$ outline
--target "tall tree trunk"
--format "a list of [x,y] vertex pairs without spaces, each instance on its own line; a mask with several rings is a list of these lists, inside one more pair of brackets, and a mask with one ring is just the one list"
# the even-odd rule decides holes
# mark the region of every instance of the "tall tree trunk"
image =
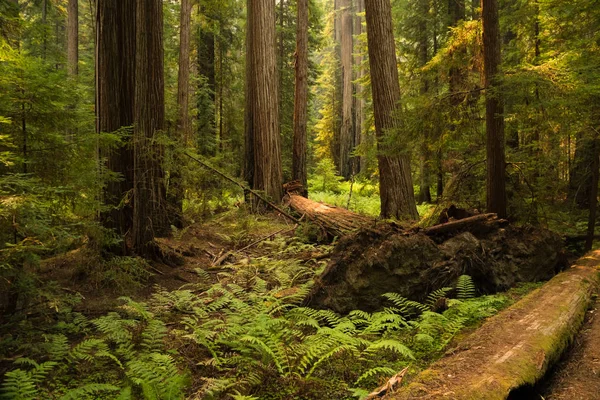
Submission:
[[308,0],[298,0],[297,5],[297,21],[296,54],[295,67],[296,71],[295,82],[294,130],[293,145],[292,179],[301,182],[304,188],[303,195],[307,196],[307,132],[308,110],[308,31],[309,16]]
[[[430,144],[431,134],[427,125],[423,130],[423,136],[421,145],[420,164],[420,188],[418,199],[419,203],[431,203],[430,176],[430,165],[431,159]],[[429,60],[427,23],[429,12],[429,0],[418,0],[419,20],[417,27],[418,37],[418,55],[419,65],[422,69]],[[425,97],[429,91],[429,83],[426,77],[421,77],[421,83],[420,94]]]
[[354,147],[354,138],[353,105],[354,101],[353,84],[353,27],[352,0],[341,0],[341,50],[342,94],[342,122],[340,134],[340,175],[347,179],[351,178],[352,172],[352,159],[351,154]]
[[[136,20],[135,16],[136,6],[135,1],[109,0],[98,0],[96,16],[97,25],[96,50],[96,109],[98,133],[115,132],[134,125],[134,100],[135,70],[134,62],[136,53],[135,32]],[[133,226],[133,205],[130,200],[133,189],[133,151],[130,137],[126,136],[124,145],[109,150],[100,155],[106,159],[106,169],[120,175],[120,179],[107,182],[104,194],[104,202],[110,209],[100,216],[104,226],[115,230],[119,237],[123,238],[130,234]],[[124,239],[121,249],[110,249],[118,253],[125,254],[129,251]]]
[[492,213],[497,213],[499,217],[503,218],[507,217],[507,209],[506,188],[505,184],[506,176],[504,125],[504,108],[502,96],[498,89],[499,70],[501,61],[501,51],[498,0],[481,0],[483,29],[483,41],[486,96],[486,121],[487,143],[487,210]]
[[263,191],[274,201],[280,201],[283,195],[283,183],[281,157],[281,141],[279,129],[277,58],[276,53],[275,0],[252,0],[249,5],[250,27],[250,50],[247,56],[251,65],[251,78],[252,122],[254,169],[252,188]]
[[[198,97],[198,138],[199,150],[201,154],[206,156],[215,154],[217,142],[217,132],[215,128],[215,115],[216,111],[215,102],[216,81],[215,68],[215,37],[212,27],[201,24],[198,24],[198,50],[197,55],[198,59],[199,73],[206,79],[200,83],[199,91],[203,94]],[[198,2],[198,14],[201,14],[202,2]]]
[[163,15],[162,8],[162,0],[136,0],[136,51],[135,64],[136,68],[134,127],[134,208],[132,242],[135,253],[144,256],[155,256],[154,237],[161,236],[167,233],[169,225],[167,221],[168,213],[162,166],[163,150],[162,146],[156,142],[158,133],[165,128],[164,81]]
[[344,0],[334,0],[334,27],[333,34],[335,49],[335,60],[336,64],[335,75],[335,81],[333,91],[333,132],[332,149],[331,151],[334,163],[339,173],[341,167],[341,133],[342,99],[343,93],[342,84],[341,63],[340,65],[341,55],[342,25],[341,20],[342,14],[341,5]]
[[48,31],[47,18],[48,4],[48,0],[42,0],[42,59],[46,61],[47,55],[47,39]]
[[589,204],[589,213],[587,235],[585,250],[588,251],[592,250],[594,238],[598,203],[598,186],[600,178],[599,162],[600,152],[597,133],[595,133],[593,139],[593,157],[591,165],[591,186]]
[[178,72],[178,115],[177,127],[184,143],[188,144],[191,134],[191,122],[189,114],[189,89],[190,67],[191,28],[192,0],[181,0],[180,29],[179,69]]
[[78,75],[79,48],[79,38],[78,7],[78,0],[69,0],[68,5],[67,17],[68,19],[67,25],[68,25],[67,37],[68,47],[68,71],[69,75],[74,76]]
[[[253,0],[247,0],[246,51],[245,108],[245,136],[244,151],[245,155],[244,160],[243,176],[245,181],[252,186],[254,181],[255,158],[254,157],[254,93],[252,79],[254,72],[254,68],[251,57],[252,45],[252,23],[253,21],[251,4]],[[245,193],[246,201],[249,202],[248,193]]]
[[[354,103],[355,143],[356,146],[366,142],[365,113],[365,108],[364,89],[362,83],[356,82],[354,91],[355,93]],[[356,10],[354,32],[357,44],[359,36],[363,34],[363,24],[364,0],[356,0]],[[364,70],[363,66],[364,58],[362,52],[355,48],[355,57],[354,62],[357,73],[356,79],[360,81],[364,75]],[[356,157],[354,164],[354,175],[366,169],[366,157]]]
[[410,167],[410,158],[406,155],[393,155],[385,144],[385,136],[400,127],[397,113],[400,94],[390,0],[365,0],[368,42],[376,133],[379,141],[378,146],[378,154],[380,181],[381,213],[383,218],[418,219]]

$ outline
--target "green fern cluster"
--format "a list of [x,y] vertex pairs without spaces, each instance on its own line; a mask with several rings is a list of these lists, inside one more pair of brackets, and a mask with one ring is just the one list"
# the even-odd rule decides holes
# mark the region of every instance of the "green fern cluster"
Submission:
[[[43,398],[78,399],[118,398],[120,400],[139,398],[150,400],[167,399],[181,399],[188,384],[187,374],[183,373],[172,356],[165,353],[165,340],[167,333],[167,328],[164,322],[155,318],[146,304],[123,298],[122,314],[115,311],[90,322],[95,328],[95,334],[74,345],[69,344],[67,337],[63,335],[50,335],[45,348],[46,352],[45,357],[51,360],[40,364],[30,359],[19,359],[15,363],[18,368],[8,372],[2,385],[2,398],[22,400]],[[66,382],[61,378],[74,373],[78,373]]]

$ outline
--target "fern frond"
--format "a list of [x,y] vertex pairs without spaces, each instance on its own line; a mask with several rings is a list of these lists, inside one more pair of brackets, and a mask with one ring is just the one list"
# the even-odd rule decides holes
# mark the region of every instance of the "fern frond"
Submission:
[[354,384],[358,386],[364,381],[371,378],[381,376],[392,376],[396,374],[396,370],[388,367],[375,367],[368,370],[359,377]]
[[411,315],[418,314],[423,312],[428,311],[429,307],[427,305],[414,301],[405,298],[396,293],[387,293],[383,295],[383,296],[394,304],[400,311],[404,315]]
[[425,302],[425,305],[427,305],[429,310],[431,310],[435,305],[438,301],[439,299],[447,297],[449,293],[453,291],[455,289],[447,287],[446,287],[437,290],[429,294]]
[[476,295],[476,288],[472,278],[467,275],[463,275],[458,278],[456,287],[457,291],[457,298],[462,300],[474,298]]
[[387,350],[392,351],[406,358],[415,359],[413,352],[407,347],[402,343],[396,340],[390,339],[384,339],[371,344],[369,347],[365,349],[365,353],[373,353],[379,350],[383,349]]
[[4,381],[2,385],[2,398],[8,400],[32,400],[37,399],[38,391],[36,387],[36,383],[31,376],[25,371],[17,368],[16,370],[10,371],[5,374]]
[[70,390],[64,395],[59,400],[77,400],[90,397],[97,398],[105,398],[105,396],[99,396],[100,393],[115,392],[122,390],[120,388],[113,385],[107,384],[91,383],[75,389]]

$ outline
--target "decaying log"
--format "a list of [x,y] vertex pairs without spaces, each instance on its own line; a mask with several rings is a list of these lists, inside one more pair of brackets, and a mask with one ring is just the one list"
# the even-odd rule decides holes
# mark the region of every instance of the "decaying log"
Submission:
[[454,221],[453,221],[423,229],[423,233],[429,236],[451,233],[463,230],[466,231],[471,231],[473,227],[478,225],[481,226],[486,225],[493,229],[506,222],[507,221],[498,219],[497,214],[481,214],[466,218]]
[[336,207],[313,201],[296,194],[289,193],[287,197],[287,201],[290,207],[299,214],[321,227],[325,231],[332,236],[343,236],[365,227],[374,226],[376,222],[376,219],[361,215],[340,207]]
[[487,321],[483,326],[472,334],[454,351],[415,377],[407,379],[409,384],[384,398],[393,400],[416,399],[444,399],[463,400],[472,399],[505,400],[513,390],[526,385],[533,385],[542,377],[570,343],[581,324],[592,297],[597,289],[599,280],[600,252],[596,251],[580,260],[574,267],[552,279],[543,287],[527,296],[513,306]]

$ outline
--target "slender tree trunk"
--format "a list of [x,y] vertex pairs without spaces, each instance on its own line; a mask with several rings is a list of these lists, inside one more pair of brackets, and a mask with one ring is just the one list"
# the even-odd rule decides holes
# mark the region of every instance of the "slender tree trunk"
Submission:
[[587,251],[592,250],[594,238],[598,203],[598,186],[600,177],[599,162],[600,152],[597,133],[595,134],[593,140],[593,157],[591,167],[591,187],[589,203],[589,214],[587,234],[585,249]]
[[252,184],[253,189],[264,191],[273,201],[279,202],[283,195],[283,183],[281,157],[281,141],[279,127],[279,106],[276,46],[275,11],[275,0],[251,0],[250,5],[250,49],[248,62],[252,64],[251,85],[251,91],[253,103],[252,108],[254,163],[254,174]]
[[[215,154],[217,147],[217,132],[215,124],[216,108],[216,85],[215,62],[215,36],[212,28],[198,23],[198,52],[197,56],[199,72],[205,79],[198,88],[202,95],[198,96],[198,136],[199,150],[201,154],[206,156]],[[198,2],[198,13],[200,16],[203,2]]]
[[[247,0],[247,15],[246,38],[246,61],[245,102],[245,143],[244,154],[245,152],[243,173],[245,181],[252,186],[254,181],[255,160],[254,155],[254,92],[252,79],[254,72],[254,68],[251,57],[252,47],[252,25],[253,21],[252,10],[252,0]],[[245,193],[246,201],[249,202],[248,193]]]
[[189,114],[189,89],[190,67],[191,28],[192,0],[181,0],[180,29],[179,69],[178,74],[178,118],[177,127],[184,143],[188,144],[191,134],[191,122]]
[[68,58],[68,71],[69,75],[74,76],[78,75],[79,47],[79,34],[78,11],[78,0],[69,0],[68,5],[67,17],[68,19],[67,26]]
[[[110,0],[98,0],[96,16],[97,25],[96,50],[96,108],[98,133],[106,133],[115,132],[133,126],[134,114],[135,57],[136,51],[135,42],[136,10],[135,1]],[[106,159],[106,169],[120,175],[120,179],[107,181],[104,196],[104,202],[110,209],[101,215],[102,224],[109,229],[114,229],[119,236],[123,238],[129,235],[133,226],[133,205],[130,200],[133,189],[133,151],[130,137],[126,135],[123,146],[108,150],[100,155]],[[121,249],[110,249],[118,253],[125,254],[129,251],[124,239]]]
[[353,23],[352,4],[352,0],[341,0],[341,50],[342,94],[342,122],[340,134],[340,175],[349,180],[352,174],[352,159],[351,154],[354,147],[354,138],[353,105],[354,101],[353,84]]
[[343,94],[341,66],[340,62],[341,58],[342,23],[341,19],[342,15],[341,6],[342,2],[347,0],[334,0],[334,29],[333,33],[334,37],[336,70],[335,71],[335,81],[333,91],[333,116],[334,120],[333,127],[332,153],[334,164],[336,165],[338,172],[341,170],[341,131],[342,127],[341,123],[342,111],[342,98]]
[[298,0],[297,5],[297,21],[296,54],[295,67],[296,71],[295,82],[294,134],[293,143],[292,179],[301,182],[304,188],[303,195],[307,196],[307,133],[308,111],[308,31],[309,16],[308,0]]
[[47,55],[47,39],[48,31],[47,18],[48,4],[48,0],[42,0],[42,55],[42,59],[46,61]]
[[164,82],[163,14],[162,9],[162,0],[136,0],[136,51],[135,64],[136,68],[134,130],[134,210],[132,238],[134,253],[145,256],[155,256],[154,238],[168,233],[167,210],[164,176],[162,168],[163,147],[156,142],[157,136],[165,127]]
[[[430,165],[431,159],[430,144],[431,134],[427,126],[425,126],[421,145],[420,164],[420,191],[418,197],[419,203],[431,203],[430,176]],[[427,23],[429,12],[429,0],[418,0],[419,20],[417,27],[418,35],[418,53],[419,65],[421,68],[425,66],[429,60]],[[421,96],[426,96],[429,91],[429,83],[426,77],[422,77],[420,92]]]
[[380,180],[381,214],[383,218],[418,219],[410,167],[410,158],[406,155],[392,155],[385,144],[385,136],[400,127],[399,118],[397,114],[400,94],[390,0],[365,0],[369,54],[375,123],[378,141],[378,153]]
[[[355,131],[355,137],[354,141],[356,146],[366,142],[365,115],[365,108],[364,89],[362,83],[358,82],[355,85],[354,111]],[[356,0],[356,5],[355,26],[354,28],[355,42],[358,43],[359,37],[363,32],[363,18],[362,13],[364,13],[364,0]],[[364,75],[364,70],[363,66],[364,58],[362,51],[358,51],[355,45],[355,57],[354,62],[356,70],[356,79],[361,80]],[[353,174],[357,174],[366,169],[366,157],[355,157],[354,168]]]
[[504,132],[504,107],[501,93],[497,90],[501,59],[501,48],[498,4],[498,0],[481,0],[483,29],[483,39],[484,61],[486,96],[486,121],[487,143],[487,210],[492,213],[497,213],[500,218],[505,218],[507,214],[507,205],[505,181],[506,177],[506,168],[504,147],[505,143]]

